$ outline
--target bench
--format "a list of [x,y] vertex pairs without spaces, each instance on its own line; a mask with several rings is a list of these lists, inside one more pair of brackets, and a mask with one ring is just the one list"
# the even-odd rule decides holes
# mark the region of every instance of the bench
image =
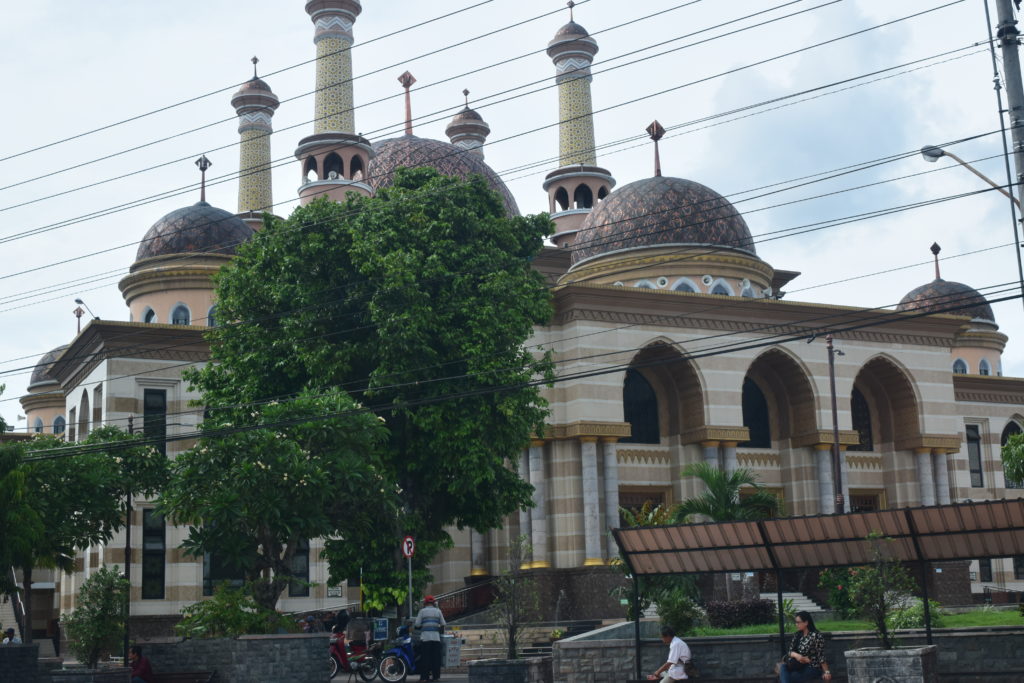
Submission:
[[155,673],[152,679],[152,683],[211,683],[215,672],[177,672],[173,673]]
[[[698,676],[688,679],[700,683],[777,683],[779,679],[775,676],[760,676],[736,678],[716,678]],[[845,675],[837,675],[832,679],[833,683],[846,683],[847,679]],[[632,679],[627,683],[650,683],[650,681],[645,679]]]

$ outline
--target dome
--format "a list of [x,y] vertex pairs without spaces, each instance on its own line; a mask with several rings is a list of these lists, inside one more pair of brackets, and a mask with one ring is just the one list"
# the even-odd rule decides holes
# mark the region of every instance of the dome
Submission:
[[237,94],[241,94],[249,92],[261,92],[272,93],[271,89],[268,84],[258,77],[254,77],[241,85]]
[[235,255],[237,246],[253,236],[253,230],[243,221],[235,215],[201,201],[194,205],[172,211],[159,220],[151,227],[142,240],[138,249],[136,260],[173,254],[192,253],[209,253],[227,255]]
[[64,350],[68,348],[68,345],[62,345],[48,352],[42,356],[33,370],[29,384],[29,388],[42,384],[55,383],[55,380],[48,374],[54,363]]
[[579,24],[574,21],[570,21],[557,31],[552,42],[559,41],[569,38],[580,37],[585,37],[589,36],[587,30]]
[[475,110],[471,109],[467,106],[453,117],[449,125],[471,121],[474,122],[483,122],[482,118]]
[[938,279],[914,289],[904,296],[896,307],[896,311],[907,312],[944,313],[956,315],[967,315],[974,318],[995,322],[992,310],[985,298],[976,290],[966,284]]
[[498,193],[505,205],[507,214],[511,216],[519,215],[517,204],[502,180],[479,156],[452,144],[410,135],[399,136],[372,144],[375,154],[367,166],[367,182],[376,190],[393,185],[393,172],[399,168],[433,167],[441,174],[466,179],[475,173],[483,176],[492,190]]
[[660,176],[656,176],[628,184],[614,191],[594,208],[583,223],[577,236],[572,255],[573,264],[601,255],[631,249],[672,245],[713,246],[739,250],[757,256],[750,232],[743,218],[728,200],[706,186],[690,180]]

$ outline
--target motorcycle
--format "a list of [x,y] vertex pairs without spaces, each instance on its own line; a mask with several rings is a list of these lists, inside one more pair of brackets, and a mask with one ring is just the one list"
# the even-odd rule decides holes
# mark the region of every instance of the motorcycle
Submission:
[[379,662],[378,671],[382,680],[388,683],[403,683],[408,675],[417,673],[416,667],[417,659],[408,626],[401,626],[397,632],[397,637],[390,649],[383,653]]
[[340,672],[355,673],[364,681],[372,681],[378,676],[378,664],[373,646],[368,646],[365,641],[354,641],[347,645],[344,633],[330,638],[330,661],[329,668],[331,680]]

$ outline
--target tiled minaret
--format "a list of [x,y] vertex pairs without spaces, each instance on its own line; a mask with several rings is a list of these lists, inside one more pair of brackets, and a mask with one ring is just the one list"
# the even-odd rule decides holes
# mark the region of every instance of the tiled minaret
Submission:
[[271,170],[271,152],[272,118],[279,105],[279,100],[264,81],[258,78],[255,67],[259,60],[253,56],[254,72],[253,78],[242,85],[232,98],[231,102],[239,118],[240,149],[238,214],[254,231],[262,228],[262,212],[273,212],[273,200]]
[[466,98],[466,105],[460,112],[456,114],[446,127],[445,131],[451,143],[483,158],[484,154],[483,146],[491,129],[477,112],[469,107],[469,89],[462,92]]
[[553,241],[560,246],[570,246],[582,222],[594,205],[609,193],[615,182],[607,170],[596,166],[596,156],[590,84],[592,80],[590,67],[599,46],[583,27],[572,20],[573,2],[569,2],[571,20],[558,31],[546,50],[555,64],[559,103],[559,147],[560,167],[546,176],[543,186],[549,195],[549,210],[556,229]]
[[365,168],[373,152],[368,141],[355,132],[352,56],[353,26],[362,9],[359,0],[308,0],[304,6],[315,26],[314,42],[317,49],[316,89],[314,134],[301,140],[295,154],[302,164],[303,183],[299,190],[300,203],[304,205],[323,195],[342,202],[348,193],[354,191],[368,196],[373,191],[364,181]]

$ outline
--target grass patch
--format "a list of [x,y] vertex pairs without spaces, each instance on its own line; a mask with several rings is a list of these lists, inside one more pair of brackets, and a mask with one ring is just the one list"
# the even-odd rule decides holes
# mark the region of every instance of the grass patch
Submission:
[[[962,614],[944,614],[944,628],[964,628],[994,626],[1024,626],[1024,619],[1014,610],[996,611],[983,611],[979,610]],[[769,634],[778,633],[778,623],[774,622],[770,624],[751,625],[730,629],[704,627],[695,630],[693,636],[719,636]],[[829,632],[850,631],[873,631],[872,626],[865,620],[837,620],[835,621],[820,621],[816,624],[821,631]],[[796,629],[788,620],[786,626],[787,633],[793,633]]]

